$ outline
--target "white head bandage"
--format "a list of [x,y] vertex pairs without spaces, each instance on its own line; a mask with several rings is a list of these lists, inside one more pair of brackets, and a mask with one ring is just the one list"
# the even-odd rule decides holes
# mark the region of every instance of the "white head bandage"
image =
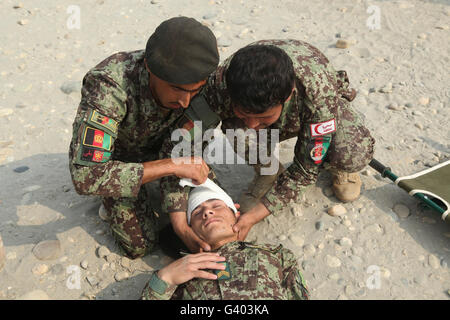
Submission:
[[188,186],[194,187],[194,189],[190,192],[189,196],[187,212],[187,220],[189,226],[192,212],[197,207],[204,202],[213,199],[218,199],[224,201],[226,205],[232,209],[235,214],[237,211],[233,201],[229,195],[222,189],[212,181],[208,178],[203,184],[199,185],[194,184],[191,179],[181,179],[179,184],[183,187]]

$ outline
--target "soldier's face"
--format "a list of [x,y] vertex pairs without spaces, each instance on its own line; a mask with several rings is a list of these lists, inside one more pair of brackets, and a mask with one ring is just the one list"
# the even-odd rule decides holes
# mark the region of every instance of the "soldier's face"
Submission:
[[189,106],[191,99],[197,95],[201,89],[206,83],[206,79],[196,83],[190,84],[181,85],[170,83],[159,78],[150,71],[150,79],[149,83],[152,94],[157,103],[163,107],[171,109],[187,108]]
[[254,114],[248,113],[244,111],[237,107],[233,107],[234,114],[245,123],[248,128],[258,130],[268,127],[274,123],[278,120],[281,114],[283,106],[280,104],[276,106],[269,109],[263,113],[258,114]]
[[233,211],[221,200],[213,199],[204,202],[195,209],[193,211],[191,217],[191,227],[198,236],[211,245],[217,244],[222,241],[228,241],[233,240],[236,236],[232,228],[239,216],[239,212],[235,215]]

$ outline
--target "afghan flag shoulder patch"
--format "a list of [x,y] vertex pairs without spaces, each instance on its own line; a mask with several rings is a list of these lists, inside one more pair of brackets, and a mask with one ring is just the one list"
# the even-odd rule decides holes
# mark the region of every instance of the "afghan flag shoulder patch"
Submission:
[[108,117],[101,114],[97,111],[95,110],[91,110],[88,117],[88,123],[96,127],[99,127],[107,130],[113,134],[115,136],[117,135],[118,131],[118,122]]
[[83,146],[81,150],[80,160],[84,161],[98,163],[102,163],[107,162],[110,158],[112,153],[95,149],[84,146]]
[[83,134],[82,141],[83,146],[99,148],[108,151],[110,151],[112,146],[112,136],[105,132],[105,131],[94,128],[93,127],[85,126]]

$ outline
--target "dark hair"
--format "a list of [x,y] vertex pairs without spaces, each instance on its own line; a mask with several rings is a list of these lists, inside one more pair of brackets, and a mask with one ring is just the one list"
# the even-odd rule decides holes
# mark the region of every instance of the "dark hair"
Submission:
[[277,47],[269,45],[252,45],[243,48],[237,51],[231,60],[225,76],[227,85],[232,103],[245,112],[256,114],[263,113],[269,109],[279,104],[283,104],[291,94],[295,79],[295,74],[292,61],[288,55],[281,49]]

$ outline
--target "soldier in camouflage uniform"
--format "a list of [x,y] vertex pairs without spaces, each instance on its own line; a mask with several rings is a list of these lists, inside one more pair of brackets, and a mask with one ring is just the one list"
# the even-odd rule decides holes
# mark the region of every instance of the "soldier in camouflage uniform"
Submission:
[[69,149],[70,170],[75,189],[79,194],[101,196],[111,225],[112,232],[124,253],[132,258],[140,257],[153,250],[157,241],[157,220],[150,204],[146,183],[169,175],[194,179],[198,183],[205,181],[210,168],[200,159],[195,163],[175,164],[170,158],[170,134],[192,99],[206,82],[208,75],[217,68],[219,60],[216,40],[211,30],[191,18],[177,17],[163,22],[148,40],[146,50],[117,53],[106,59],[88,72],[83,79],[82,97],[73,126],[73,137]]
[[[266,176],[260,174],[261,164],[255,164],[256,176],[249,190],[239,200],[243,214],[235,227],[235,231],[240,233],[239,239],[244,240],[251,227],[270,214],[275,214],[290,202],[301,203],[302,195],[307,187],[315,183],[320,169],[324,168],[332,172],[334,193],[343,202],[356,200],[360,193],[361,181],[358,172],[368,164],[373,156],[375,142],[357,114],[350,105],[356,94],[355,90],[349,88],[349,81],[345,71],[336,71],[325,56],[315,47],[305,42],[296,40],[262,40],[247,46],[225,60],[209,78],[208,83],[202,94],[212,111],[219,115],[222,121],[222,130],[241,128],[279,130],[279,141],[297,137],[295,156],[292,164],[285,170],[281,165],[277,174]],[[181,190],[172,176],[167,178],[166,188],[170,188],[169,197],[179,199],[178,203],[187,198],[186,190]],[[247,158],[249,147],[246,143]]]
[[214,193],[193,210],[190,222],[195,233],[211,245],[212,251],[188,255],[173,262],[160,270],[154,271],[144,289],[141,298],[145,300],[161,300],[165,299],[184,300],[198,300],[279,299],[308,299],[309,295],[306,285],[298,268],[296,258],[291,251],[282,247],[273,245],[257,245],[252,243],[237,241],[237,235],[232,228],[239,216],[239,212],[234,213],[224,200],[215,199]]

